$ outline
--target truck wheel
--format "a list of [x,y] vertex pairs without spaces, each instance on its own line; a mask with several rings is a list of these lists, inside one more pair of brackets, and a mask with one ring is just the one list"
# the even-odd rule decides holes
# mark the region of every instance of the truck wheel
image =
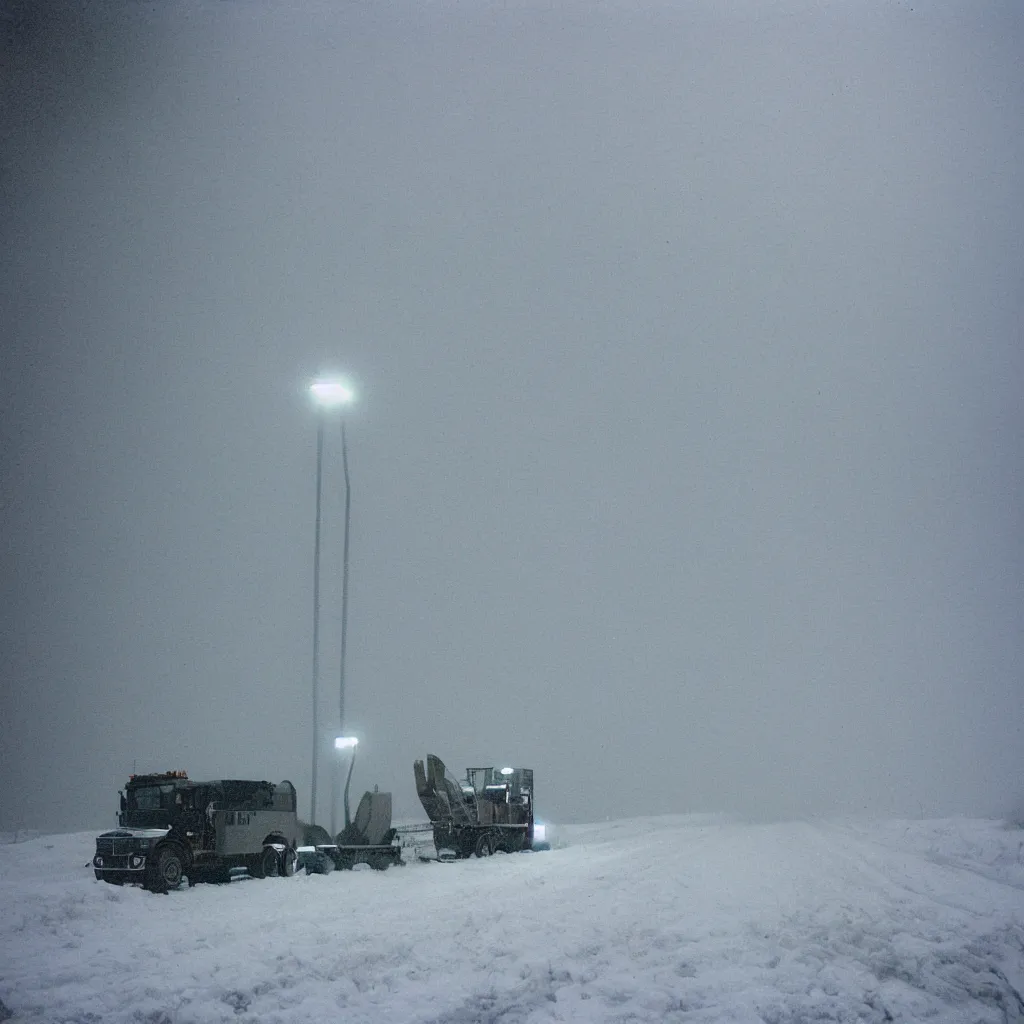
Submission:
[[490,835],[485,833],[478,838],[475,848],[476,857],[489,857],[494,851],[493,841]]
[[525,836],[521,833],[507,838],[498,848],[509,854],[522,851]]
[[268,877],[278,877],[279,869],[277,851],[270,845],[263,847],[261,853],[253,855],[249,860],[248,871],[251,877],[261,879]]
[[184,859],[182,854],[178,848],[172,845],[166,845],[159,848],[148,864],[145,875],[145,888],[156,893],[166,893],[180,884],[185,873]]
[[278,852],[272,845],[264,846],[261,856],[263,871],[265,877],[278,877],[280,873],[279,866]]
[[289,846],[279,854],[279,874],[283,877],[293,877],[296,872],[297,860],[297,854],[294,848]]

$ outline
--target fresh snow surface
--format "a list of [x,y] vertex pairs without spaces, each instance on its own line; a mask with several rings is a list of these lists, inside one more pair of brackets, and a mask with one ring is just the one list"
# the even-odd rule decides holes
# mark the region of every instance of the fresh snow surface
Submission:
[[165,896],[95,882],[90,866],[94,833],[48,836],[0,846],[0,999],[16,1022],[357,1022],[487,1024],[562,1021],[917,1021],[996,1022],[1024,1020],[1024,833],[993,821],[837,821],[752,825],[711,818],[667,817],[563,828],[553,851],[442,864],[411,863],[382,872],[368,870],[185,888]]

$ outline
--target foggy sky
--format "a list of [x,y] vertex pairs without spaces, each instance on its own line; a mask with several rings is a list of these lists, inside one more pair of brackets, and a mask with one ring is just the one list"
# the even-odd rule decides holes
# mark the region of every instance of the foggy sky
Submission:
[[[411,761],[434,751],[452,766],[522,763],[537,771],[538,810],[554,822],[705,809],[756,815],[1000,813],[1021,800],[1024,297],[1024,14],[1016,3],[784,3],[390,0],[380,3],[7,3],[3,20],[0,244],[3,351],[0,367],[0,829],[109,826],[128,772],[185,767],[193,777],[291,778],[309,806],[315,417],[303,389],[324,368],[350,372],[361,394],[348,419],[353,504],[347,726],[362,738],[353,788],[391,788],[398,814],[418,815]],[[341,481],[337,428],[327,436],[322,658],[324,734],[335,728],[340,603]]]

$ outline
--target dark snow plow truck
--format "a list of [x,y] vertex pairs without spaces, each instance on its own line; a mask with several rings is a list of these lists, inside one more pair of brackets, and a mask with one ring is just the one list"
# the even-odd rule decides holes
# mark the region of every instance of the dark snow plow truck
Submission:
[[276,785],[265,781],[231,780],[200,782],[188,780],[186,772],[176,771],[159,774],[132,775],[121,797],[118,829],[98,835],[93,863],[95,878],[116,884],[139,883],[152,892],[167,892],[187,877],[189,882],[230,881],[232,869],[245,868],[251,877],[288,876],[295,874],[300,827],[296,812],[296,791],[288,780]]
[[536,834],[543,826],[535,826],[533,799],[533,773],[531,769],[505,767],[468,769],[465,781],[460,783],[453,778],[439,757],[428,755],[426,762],[415,760],[414,771],[418,795],[432,825],[434,841],[439,860],[448,860],[541,848],[541,835]]

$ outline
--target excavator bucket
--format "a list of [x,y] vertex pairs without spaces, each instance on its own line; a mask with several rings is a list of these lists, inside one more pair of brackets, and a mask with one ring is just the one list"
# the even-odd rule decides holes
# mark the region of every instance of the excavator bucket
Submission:
[[466,795],[462,787],[447,770],[442,760],[435,755],[428,754],[425,769],[422,760],[414,762],[417,791],[424,809],[432,823],[466,825],[477,823],[475,794]]
[[[425,770],[423,761],[418,760],[414,762],[414,772],[416,780],[417,792],[426,813],[432,823],[448,822],[451,816],[446,796],[438,792],[433,770],[429,776]],[[429,765],[433,769],[433,763]]]
[[444,787],[444,782],[447,772],[444,762],[438,757],[432,754],[427,754],[428,782],[435,791],[442,791]]

